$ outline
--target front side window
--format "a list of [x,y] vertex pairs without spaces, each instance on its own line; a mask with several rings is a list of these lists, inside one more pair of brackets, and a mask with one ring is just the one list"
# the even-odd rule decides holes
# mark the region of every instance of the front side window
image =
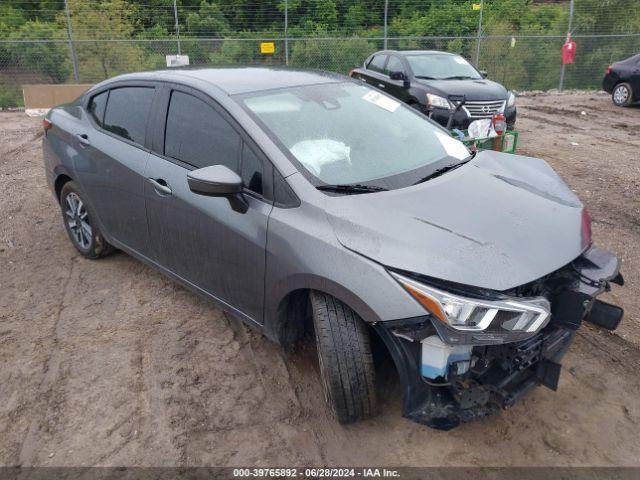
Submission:
[[99,126],[103,127],[103,123],[107,100],[109,94],[108,90],[91,98],[88,109],[89,113],[95,121]]
[[103,128],[121,137],[139,144],[143,146],[145,138],[147,121],[154,94],[154,88],[150,87],[123,87],[110,90],[109,96],[105,112]]
[[384,67],[387,57],[387,55],[375,55],[372,60],[368,63],[367,69],[377,72],[382,73],[384,72]]
[[178,91],[172,91],[167,117],[165,133],[165,147],[164,152],[166,156],[176,159],[198,168],[214,165],[224,165],[239,173],[240,136],[228,122],[212,107],[202,100],[191,95]]
[[404,73],[404,67],[401,60],[395,56],[391,56],[388,61],[386,69],[386,73],[389,74],[395,72],[400,72]]
[[458,55],[438,54],[419,54],[417,55],[407,55],[406,58],[415,76],[436,79],[478,79],[482,78],[478,71],[462,57]]
[[250,190],[260,195],[264,194],[262,185],[263,181],[263,164],[261,160],[248,145],[244,142],[243,147],[241,173],[240,173],[244,186]]
[[463,160],[469,156],[469,151],[462,143],[450,137],[445,131],[400,102],[365,86],[351,83],[339,83],[308,86],[247,95],[240,100],[247,108],[297,161],[303,172],[315,185],[373,182],[386,188],[398,188],[409,185],[437,168]]

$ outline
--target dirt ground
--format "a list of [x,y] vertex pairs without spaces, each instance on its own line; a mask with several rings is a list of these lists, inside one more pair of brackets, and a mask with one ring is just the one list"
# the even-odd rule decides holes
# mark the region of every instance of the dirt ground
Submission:
[[71,466],[112,465],[177,466],[358,465],[425,466],[640,465],[640,302],[637,295],[640,275],[640,108],[615,109],[606,95],[586,94],[530,96],[519,99],[520,152],[545,158],[561,174],[591,210],[595,242],[623,257],[626,286],[606,295],[627,311],[617,335],[586,327],[581,330],[565,361],[558,393],[538,388],[512,409],[447,432],[435,431],[400,418],[400,388],[389,369],[382,371],[382,413],[372,420],[343,428],[331,419],[325,406],[312,347],[287,356],[278,347],[173,282],[122,253],[95,262],[80,257],[72,247],[63,228],[57,205],[46,186],[40,149],[40,122],[21,113],[0,112],[0,465],[48,465]]

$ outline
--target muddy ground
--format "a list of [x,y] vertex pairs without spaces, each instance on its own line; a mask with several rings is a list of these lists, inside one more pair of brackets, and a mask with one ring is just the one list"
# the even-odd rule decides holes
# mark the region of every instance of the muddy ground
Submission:
[[46,186],[41,156],[39,119],[29,119],[22,113],[0,113],[0,465],[169,465],[382,465],[405,466],[446,465],[640,465],[640,433],[640,304],[637,296],[640,271],[640,108],[616,109],[605,94],[574,94],[519,98],[520,152],[546,158],[578,193],[592,213],[595,241],[622,257],[627,284],[607,296],[626,309],[626,317],[617,335],[583,327],[566,359],[558,393],[540,387],[509,411],[447,432],[434,431],[400,418],[400,389],[391,369],[382,366],[382,412],[372,420],[344,428],[333,421],[325,408],[312,347],[292,356],[203,300],[121,252],[97,262],[80,258],[67,239],[56,203]]

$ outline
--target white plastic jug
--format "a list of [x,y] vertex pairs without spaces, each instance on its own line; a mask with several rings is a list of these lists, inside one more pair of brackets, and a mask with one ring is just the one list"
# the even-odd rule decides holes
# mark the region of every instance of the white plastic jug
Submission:
[[438,377],[447,377],[449,366],[452,362],[457,362],[458,374],[464,373],[468,370],[470,363],[472,346],[468,345],[454,346],[450,346],[446,344],[437,335],[433,335],[421,341],[422,346],[421,359],[421,375],[430,379],[434,379]]

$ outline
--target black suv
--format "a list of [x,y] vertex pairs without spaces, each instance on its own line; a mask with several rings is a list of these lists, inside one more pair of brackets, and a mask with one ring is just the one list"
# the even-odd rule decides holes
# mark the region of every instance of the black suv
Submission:
[[508,128],[513,128],[516,118],[515,96],[501,85],[486,78],[486,72],[479,71],[460,55],[437,51],[391,51],[387,50],[374,53],[364,62],[363,67],[352,70],[350,75],[384,91],[428,115],[443,126],[447,124],[450,112],[455,107],[450,98],[458,100],[464,95],[465,103],[454,115],[452,127],[467,128],[471,121],[483,118],[491,118],[495,113],[503,112],[506,117]]

